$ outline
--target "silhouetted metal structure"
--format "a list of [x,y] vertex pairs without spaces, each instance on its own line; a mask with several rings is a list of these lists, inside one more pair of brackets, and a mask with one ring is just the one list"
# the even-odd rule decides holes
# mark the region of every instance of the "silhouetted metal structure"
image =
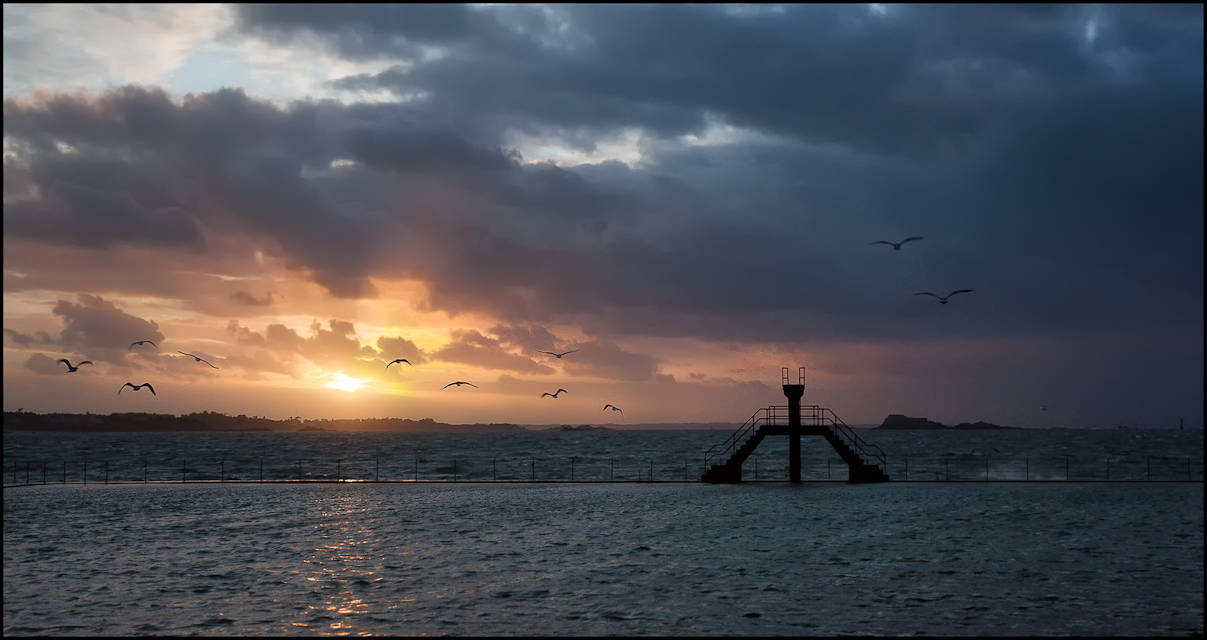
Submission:
[[861,439],[830,410],[816,405],[801,405],[804,389],[804,367],[799,367],[797,384],[789,384],[789,370],[786,366],[782,371],[783,391],[788,400],[788,406],[772,406],[758,410],[725,441],[711,448],[705,455],[705,471],[700,480],[712,483],[739,483],[742,477],[742,465],[767,435],[785,435],[789,437],[789,481],[801,482],[800,436],[823,436],[849,466],[849,483],[889,482],[886,456],[880,448]]

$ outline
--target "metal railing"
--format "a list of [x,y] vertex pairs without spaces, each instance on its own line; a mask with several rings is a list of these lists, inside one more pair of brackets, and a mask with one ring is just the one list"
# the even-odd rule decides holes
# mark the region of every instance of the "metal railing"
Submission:
[[697,482],[700,452],[665,453],[649,456],[527,456],[493,457],[489,455],[470,455],[456,458],[440,459],[418,455],[407,458],[362,456],[329,459],[270,456],[247,458],[188,458],[99,460],[93,459],[54,460],[4,460],[2,472],[4,487],[50,484],[222,483],[341,482]]
[[[532,456],[512,457],[468,456],[446,459],[416,456],[407,458],[362,456],[331,459],[270,457],[258,458],[190,458],[99,460],[95,459],[51,460],[5,460],[2,469],[4,487],[43,485],[226,483],[332,483],[477,482],[520,483],[697,482],[719,454],[665,453],[652,456]],[[1049,455],[1028,457],[1005,455],[897,455],[889,469],[894,482],[1204,482],[1204,460],[1197,456],[1124,454],[1104,456]],[[802,459],[802,482],[846,481],[849,466],[835,455]],[[776,447],[773,455],[753,455],[746,480],[787,481],[790,475],[783,449]],[[762,424],[765,413],[755,423]]]
[[875,459],[883,472],[887,473],[888,469],[887,457],[881,448],[874,444],[864,441],[835,414],[829,409],[815,405],[801,406],[802,417],[802,424],[804,424],[806,410],[809,410],[809,417],[813,425],[822,425],[830,427],[832,432],[848,443],[865,462]]
[[781,408],[786,411],[786,407],[767,407],[756,410],[752,416],[729,436],[726,440],[711,447],[704,454],[704,466],[706,470],[715,458],[729,459],[736,453],[739,443],[744,443],[748,435],[752,435],[757,428],[763,424],[770,424],[771,416],[775,416],[774,409]]

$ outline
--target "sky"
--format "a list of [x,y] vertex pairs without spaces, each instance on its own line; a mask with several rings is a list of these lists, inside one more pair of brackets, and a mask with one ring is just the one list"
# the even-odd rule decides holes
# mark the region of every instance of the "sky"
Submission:
[[[828,407],[848,424],[879,424],[888,414],[1025,427],[1203,427],[1204,345],[1203,110],[1203,5],[98,5],[4,4],[3,410],[90,413],[215,411],[280,418],[430,418],[449,423],[589,424],[742,422],[761,407],[784,404],[781,373],[805,367],[805,403]],[[69,374],[60,359],[92,361]],[[151,382],[157,395],[121,386]]]

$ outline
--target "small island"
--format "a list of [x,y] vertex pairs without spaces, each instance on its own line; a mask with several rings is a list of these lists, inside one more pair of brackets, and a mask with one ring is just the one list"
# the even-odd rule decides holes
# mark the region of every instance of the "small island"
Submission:
[[613,430],[606,427],[599,427],[585,424],[576,426],[570,425],[562,425],[556,428],[556,430],[563,431],[588,431],[609,430]]
[[969,430],[992,429],[1021,429],[1017,427],[1003,426],[981,421],[973,423],[962,422],[952,427],[924,418],[913,418],[900,414],[889,414],[882,424],[872,429],[891,430]]

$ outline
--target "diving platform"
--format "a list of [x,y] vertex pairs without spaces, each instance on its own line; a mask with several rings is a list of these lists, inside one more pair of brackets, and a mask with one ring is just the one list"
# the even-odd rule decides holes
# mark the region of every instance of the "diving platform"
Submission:
[[789,482],[801,482],[800,440],[802,436],[823,436],[849,467],[848,481],[854,483],[889,482],[886,457],[880,448],[863,440],[829,409],[815,405],[801,405],[804,389],[804,367],[799,367],[797,384],[789,384],[788,368],[784,368],[782,374],[783,389],[789,404],[785,406],[772,406],[759,409],[740,427],[723,442],[711,448],[705,455],[705,472],[700,480],[711,483],[740,483],[742,475],[742,466],[766,436],[787,436],[789,440]]

